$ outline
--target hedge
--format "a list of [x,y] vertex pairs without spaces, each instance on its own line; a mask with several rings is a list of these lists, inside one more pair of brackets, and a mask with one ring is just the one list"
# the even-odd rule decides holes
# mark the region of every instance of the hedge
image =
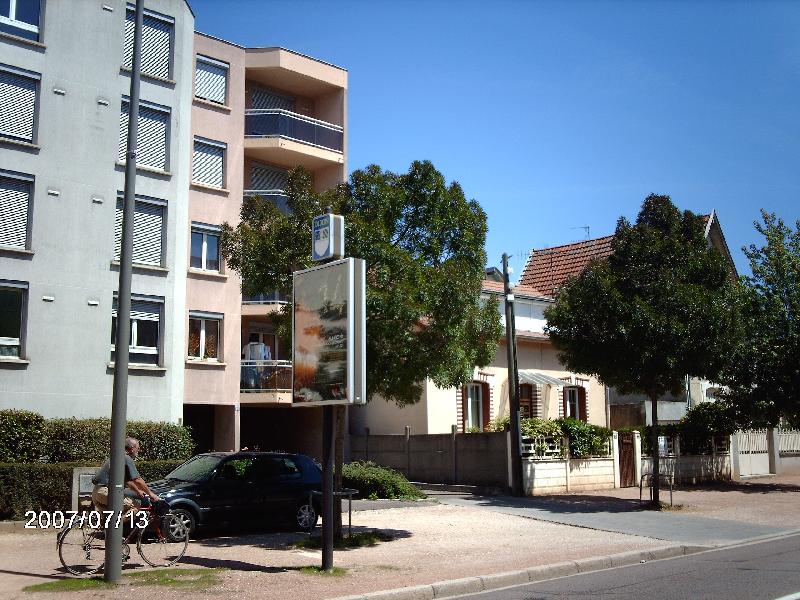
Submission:
[[[23,519],[27,510],[44,511],[67,510],[71,509],[71,497],[72,476],[74,467],[99,466],[101,462],[76,462],[48,464],[44,463],[0,463],[0,519]],[[147,483],[162,478],[184,461],[137,461],[137,468]]]
[[[110,419],[104,418],[82,419],[73,418],[44,420],[41,415],[26,411],[6,410],[0,412],[0,462],[23,463],[39,460],[52,463],[80,461],[103,461],[110,454]],[[127,426],[127,435],[137,438],[141,445],[139,458],[144,461],[157,460],[185,460],[193,454],[194,446],[190,428],[174,424],[143,421],[128,421]]]
[[415,499],[426,497],[423,493],[406,479],[402,474],[394,470],[380,466],[370,461],[361,463],[357,461],[343,465],[343,487],[357,489],[361,498]]

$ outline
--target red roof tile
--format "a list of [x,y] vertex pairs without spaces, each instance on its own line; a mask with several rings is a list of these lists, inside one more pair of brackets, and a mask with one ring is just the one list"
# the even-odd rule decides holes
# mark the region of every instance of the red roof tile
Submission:
[[520,280],[520,287],[530,287],[541,292],[543,296],[554,297],[558,288],[562,286],[567,280],[578,275],[594,259],[605,259],[612,253],[611,246],[613,235],[554,247],[534,250],[529,257],[523,270]]

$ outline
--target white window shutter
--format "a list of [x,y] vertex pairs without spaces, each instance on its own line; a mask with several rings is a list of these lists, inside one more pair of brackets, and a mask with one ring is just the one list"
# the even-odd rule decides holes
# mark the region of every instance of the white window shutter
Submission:
[[[166,171],[168,119],[170,114],[140,105],[138,123],[137,156],[137,165],[142,165]],[[128,102],[123,100],[120,116],[120,134],[118,148],[118,160],[123,163],[126,158],[128,123]]]
[[28,141],[33,141],[37,83],[35,79],[0,70],[0,135],[18,138]]
[[[136,202],[134,216],[133,256],[131,260],[135,263],[159,266],[162,264],[162,238],[164,214],[164,207],[158,205],[142,202]],[[120,260],[122,229],[123,200],[118,199],[115,217],[115,260]]]
[[253,164],[251,170],[251,184],[250,189],[264,191],[279,191],[284,192],[288,186],[288,172],[283,170],[259,164]]
[[[131,308],[130,315],[132,320],[159,321],[160,309],[160,304],[155,302],[151,302],[143,300],[134,300],[131,301]],[[112,312],[112,317],[117,317],[118,311],[118,300],[114,297]]]
[[[170,70],[171,42],[173,25],[167,22],[146,14],[143,17],[142,42],[142,54],[141,73],[169,80]],[[132,68],[134,28],[134,13],[133,9],[128,9],[126,15],[123,66],[128,69]]]
[[226,93],[227,69],[221,66],[204,61],[198,57],[196,64],[195,96],[224,105],[226,100]]
[[29,202],[31,187],[30,182],[0,176],[0,246],[6,246],[24,249],[27,247],[27,235]]
[[194,144],[192,180],[206,185],[223,188],[224,180],[224,147],[214,145],[205,143],[195,140]]
[[294,111],[294,99],[289,97],[283,96],[267,90],[257,88],[253,90],[252,101],[252,109],[282,109],[290,111]]

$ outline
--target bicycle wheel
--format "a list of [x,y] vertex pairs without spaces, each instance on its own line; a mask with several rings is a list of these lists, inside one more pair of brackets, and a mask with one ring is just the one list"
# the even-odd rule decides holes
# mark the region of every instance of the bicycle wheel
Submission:
[[139,536],[137,543],[137,550],[144,561],[151,566],[157,567],[162,566],[166,567],[176,564],[184,555],[188,546],[189,538],[189,531],[181,518],[177,515],[169,513],[163,517],[155,519]]
[[105,536],[104,531],[85,526],[74,526],[63,531],[59,536],[58,545],[59,557],[63,566],[71,573],[77,575],[89,575],[97,573],[103,568],[105,557]]

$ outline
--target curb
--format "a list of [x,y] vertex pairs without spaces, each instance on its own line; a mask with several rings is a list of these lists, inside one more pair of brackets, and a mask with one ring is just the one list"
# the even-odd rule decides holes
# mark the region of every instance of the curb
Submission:
[[675,545],[647,551],[632,551],[611,555],[538,566],[516,571],[436,582],[432,584],[414,586],[335,598],[330,600],[428,600],[483,592],[522,584],[531,583],[593,571],[636,564],[687,555],[712,549],[704,546]]

